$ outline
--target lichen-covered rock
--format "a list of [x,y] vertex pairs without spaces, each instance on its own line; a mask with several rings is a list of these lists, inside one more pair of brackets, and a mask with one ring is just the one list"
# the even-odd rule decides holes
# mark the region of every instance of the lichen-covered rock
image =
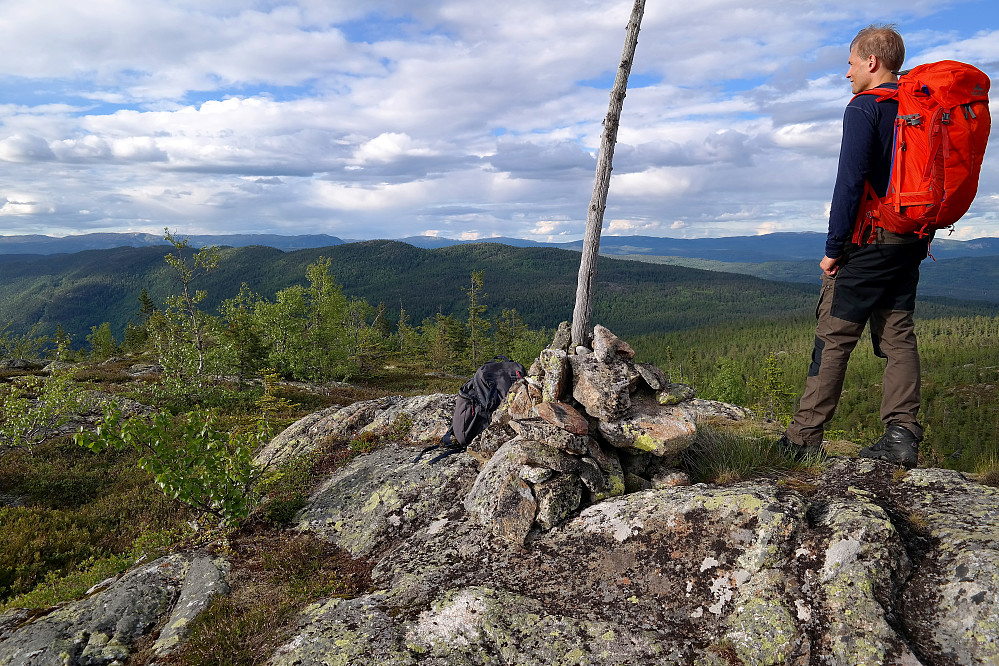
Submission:
[[652,487],[658,489],[680,486],[687,486],[691,485],[691,480],[689,474],[679,469],[664,469],[657,472],[652,479]]
[[603,476],[603,485],[601,489],[591,494],[591,502],[597,502],[611,497],[615,497],[625,493],[624,471],[618,455],[614,452],[606,450],[598,441],[591,437],[586,439],[588,450],[587,457],[596,463]]
[[162,656],[174,650],[189,632],[189,625],[199,614],[207,608],[212,599],[219,595],[225,595],[230,592],[225,577],[229,569],[228,563],[223,560],[215,560],[206,556],[198,556],[190,564],[174,609],[158,636],[153,649],[156,656]]
[[522,440],[540,442],[552,447],[557,448],[570,453],[583,454],[587,453],[586,437],[578,435],[556,426],[545,420],[539,419],[526,419],[510,422],[510,429],[519,434]]
[[581,404],[589,415],[602,420],[613,420],[624,416],[631,406],[631,398],[630,394],[633,378],[632,372],[625,362],[615,359],[610,362],[602,362],[593,355],[582,356],[574,355],[569,357],[572,374],[572,397]]
[[[878,462],[849,460],[834,462],[816,482],[819,490],[812,498],[762,480],[721,487],[699,485],[648,490],[601,501],[547,530],[533,529],[521,543],[493,536],[492,528],[459,513],[420,526],[379,554],[372,576],[379,592],[355,601],[329,603],[318,619],[315,609],[303,615],[302,630],[274,663],[358,663],[360,653],[374,655],[379,663],[461,664],[538,663],[726,664],[730,663],[775,664],[988,663],[990,644],[975,637],[988,635],[992,599],[978,596],[989,583],[988,564],[997,551],[990,541],[999,521],[991,512],[995,492],[942,472],[914,470],[899,483],[892,466]],[[517,463],[525,452],[516,441],[490,463]],[[955,504],[938,515],[926,510],[940,494],[952,497]],[[542,484],[562,478],[558,472],[535,484],[534,495],[543,496]],[[588,627],[599,621],[605,642],[595,641]],[[960,520],[953,519],[958,506],[977,507]],[[509,473],[522,479],[525,467],[509,464]],[[591,438],[591,460],[600,456],[600,444]],[[949,598],[939,591],[953,580]],[[376,450],[365,464],[378,465]],[[903,505],[913,506],[912,515],[900,511]],[[548,510],[536,501],[539,517]]]
[[567,352],[572,343],[571,336],[571,327],[569,322],[561,322],[557,328],[556,333],[551,344],[549,345],[548,349],[557,349]]
[[683,664],[683,650],[671,649],[659,641],[655,635],[607,620],[584,620],[550,612],[534,599],[508,591],[480,586],[451,591],[409,625],[407,645],[424,658],[420,663],[443,664],[492,664],[491,655],[498,655],[499,663],[527,665],[540,664],[621,665],[650,664]]
[[592,347],[593,353],[596,358],[605,363],[610,362],[616,359],[623,359],[630,360],[634,358],[635,353],[628,343],[622,340],[616,336],[606,328],[598,324],[594,328],[594,333]]
[[902,599],[902,614],[908,634],[920,651],[933,663],[981,664],[999,662],[999,489],[970,482],[957,472],[937,469],[913,469],[902,480],[902,493],[912,521],[933,545],[907,583]]
[[269,462],[276,463],[306,454],[328,438],[346,438],[365,431],[385,431],[401,421],[408,425],[408,430],[401,435],[412,442],[428,442],[440,440],[451,426],[456,398],[455,394],[432,394],[413,397],[392,396],[380,399],[357,402],[345,407],[334,406],[309,415],[290,425],[256,455],[257,463]]
[[615,447],[637,452],[646,452],[661,457],[671,457],[686,449],[696,431],[695,416],[683,405],[662,406],[653,397],[645,394],[636,394],[632,399],[629,411],[622,418],[611,420],[602,420],[598,427],[604,438]]
[[514,439],[503,445],[481,470],[464,500],[464,507],[475,522],[490,529],[492,533],[515,543],[522,543],[533,525],[538,505],[530,488],[520,475],[521,468],[528,462],[520,452],[520,439]]
[[427,459],[414,463],[417,450],[390,443],[374,453],[358,458],[339,471],[317,490],[297,519],[299,529],[312,532],[357,556],[365,556],[390,547],[416,530],[461,512],[461,500],[467,495],[478,470],[473,460],[463,455],[450,456],[430,465]]
[[538,417],[564,430],[577,435],[587,435],[589,431],[589,423],[586,418],[570,405],[560,401],[548,401],[537,406]]
[[662,389],[669,385],[667,377],[661,369],[652,364],[636,363],[635,366],[645,384],[650,388],[655,391]]
[[541,380],[543,401],[559,400],[566,390],[569,377],[567,355],[565,351],[560,349],[544,349],[538,359],[542,372]]
[[691,398],[684,401],[684,406],[694,414],[698,422],[705,420],[738,422],[754,418],[754,414],[750,409],[728,403],[703,399]]
[[165,557],[133,569],[113,584],[90,597],[67,604],[7,631],[0,645],[0,666],[12,666],[56,664],[74,666],[122,663],[127,660],[139,638],[149,633],[174,606],[184,582],[190,571],[193,557],[178,554]]
[[545,482],[553,477],[555,473],[552,469],[530,465],[523,465],[521,469],[520,475],[522,479],[533,485]]
[[604,477],[597,463],[588,457],[582,457],[569,454],[561,450],[536,441],[517,441],[510,451],[510,457],[523,465],[530,465],[547,468],[560,473],[577,475],[591,492],[596,493],[604,489]]
[[674,383],[668,383],[659,390],[656,394],[656,398],[659,404],[666,406],[675,405],[685,401],[691,400],[695,397],[695,392],[693,388],[684,384]]
[[535,522],[545,529],[549,529],[561,523],[574,514],[580,507],[582,496],[582,484],[580,478],[573,474],[558,474],[549,480],[534,484],[533,490],[537,503],[537,512]]
[[522,419],[534,417],[537,413],[536,408],[542,401],[542,390],[539,384],[528,378],[524,378],[513,384],[504,403],[506,412],[512,419]]
[[379,594],[351,600],[334,598],[324,603],[313,604],[301,614],[299,630],[291,640],[277,649],[269,663],[273,666],[352,666],[364,664],[383,664],[391,666],[408,666],[417,664],[419,652],[409,650],[406,646],[397,621],[380,602]]
[[855,499],[834,501],[827,506],[818,524],[832,529],[825,551],[818,554],[822,564],[816,579],[823,593],[825,615],[829,618],[825,639],[828,643],[828,651],[835,664],[883,664],[901,653],[910,654],[908,649],[888,623],[885,614],[894,612],[892,601],[910,569],[910,562],[897,531],[885,512],[861,493],[855,492]]
[[494,417],[491,423],[468,443],[468,454],[482,462],[488,460],[506,443],[517,436],[517,431],[512,428],[509,420]]

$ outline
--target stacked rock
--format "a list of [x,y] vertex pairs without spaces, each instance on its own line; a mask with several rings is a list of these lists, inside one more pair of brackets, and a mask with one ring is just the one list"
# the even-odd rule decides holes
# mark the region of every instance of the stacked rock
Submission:
[[568,325],[563,323],[552,344],[532,363],[527,376],[513,385],[504,404],[496,412],[491,423],[469,446],[469,453],[485,463],[464,505],[478,523],[492,527],[493,532],[522,544],[531,528],[551,529],[590,504],[628,492],[657,487],[689,484],[689,478],[676,468],[679,457],[694,435],[696,415],[690,404],[695,392],[685,385],[671,383],[660,369],[650,364],[635,363],[633,348],[602,326],[595,326],[592,347],[570,347]]

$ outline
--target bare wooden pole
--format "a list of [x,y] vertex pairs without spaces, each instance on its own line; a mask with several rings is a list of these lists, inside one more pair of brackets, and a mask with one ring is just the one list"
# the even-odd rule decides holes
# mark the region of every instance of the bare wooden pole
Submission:
[[593,288],[603,219],[611,176],[613,155],[616,143],[620,118],[627,89],[627,85],[637,45],[639,32],[645,6],[645,0],[635,0],[630,19],[626,31],[626,37],[620,64],[610,96],[609,110],[604,122],[593,191],[587,217],[571,332],[573,344],[588,344],[592,338]]

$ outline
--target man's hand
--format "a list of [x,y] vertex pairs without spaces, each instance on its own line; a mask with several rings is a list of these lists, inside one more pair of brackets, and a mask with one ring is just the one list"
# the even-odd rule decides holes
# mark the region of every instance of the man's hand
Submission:
[[830,276],[834,276],[838,269],[839,258],[834,258],[824,257],[820,262],[820,267],[825,275]]

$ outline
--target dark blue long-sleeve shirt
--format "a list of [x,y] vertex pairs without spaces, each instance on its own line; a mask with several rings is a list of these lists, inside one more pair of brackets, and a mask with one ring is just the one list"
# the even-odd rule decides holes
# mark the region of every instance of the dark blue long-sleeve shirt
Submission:
[[[844,115],[842,140],[837,177],[833,192],[825,254],[829,258],[841,257],[845,245],[851,240],[855,223],[864,192],[864,182],[869,180],[876,194],[883,197],[887,191],[891,172],[894,125],[899,105],[894,100],[878,103],[876,95],[862,94],[856,96],[847,106]],[[877,88],[896,89],[898,84],[886,83]]]

